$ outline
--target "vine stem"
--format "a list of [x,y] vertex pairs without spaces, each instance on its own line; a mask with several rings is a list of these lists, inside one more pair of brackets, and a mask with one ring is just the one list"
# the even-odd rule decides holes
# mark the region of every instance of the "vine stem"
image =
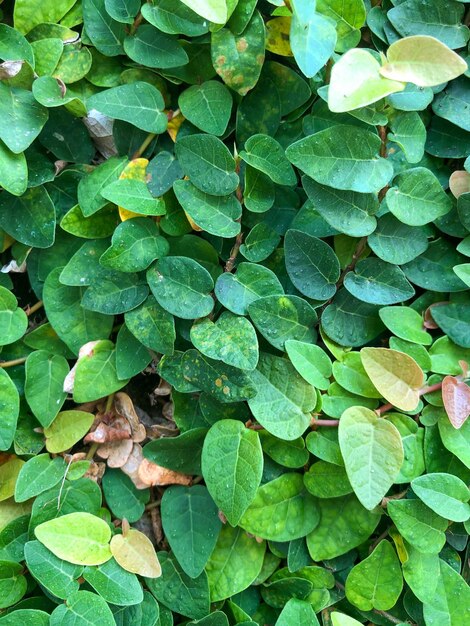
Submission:
[[225,265],[224,272],[231,272],[234,266],[237,257],[239,252],[239,250],[243,240],[243,232],[240,232],[236,237],[235,243],[231,251],[230,256]]
[[0,367],[3,368],[7,368],[22,364],[22,363],[26,362],[27,358],[28,357],[24,357],[20,358],[8,361],[0,362]]
[[29,306],[25,308],[25,312],[28,317],[35,313],[38,310],[43,307],[43,303],[44,304],[42,300],[40,300],[32,306],[30,308]]
[[[149,133],[138,149],[135,152],[132,156],[132,160],[136,159],[142,156],[142,155],[150,144],[158,134],[154,133]],[[168,121],[170,121],[174,118],[180,114],[180,109],[178,108],[173,111],[170,110],[167,114]]]

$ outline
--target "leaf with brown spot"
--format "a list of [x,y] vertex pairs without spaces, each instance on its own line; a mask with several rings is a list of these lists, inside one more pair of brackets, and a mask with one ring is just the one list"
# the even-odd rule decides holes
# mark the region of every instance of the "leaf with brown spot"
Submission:
[[445,409],[451,423],[456,429],[460,429],[470,415],[470,387],[465,383],[452,376],[447,376],[443,379],[442,386],[442,395]]

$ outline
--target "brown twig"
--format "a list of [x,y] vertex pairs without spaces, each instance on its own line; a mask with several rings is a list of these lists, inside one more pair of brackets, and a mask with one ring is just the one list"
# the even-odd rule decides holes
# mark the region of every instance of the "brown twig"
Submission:
[[338,290],[342,285],[344,281],[346,274],[354,269],[367,244],[367,237],[365,236],[360,239],[352,256],[351,262],[348,264],[342,272],[337,283]]
[[314,428],[322,426],[331,427],[337,427],[339,424],[339,420],[335,419],[318,419],[314,417],[310,420],[310,424],[311,428],[316,429]]
[[[427,394],[438,390],[442,388],[442,381],[439,382],[434,384],[434,385],[422,387],[418,393],[420,397]],[[387,403],[377,409],[376,412],[380,415],[394,408],[394,405],[390,403]]]
[[224,272],[231,272],[234,266],[237,257],[239,252],[239,250],[243,240],[243,232],[240,231],[237,236],[233,247],[231,251],[230,256],[225,265]]
[[163,540],[163,533],[161,517],[160,513],[159,508],[156,503],[157,501],[154,492],[152,488],[150,488],[150,504],[147,506],[154,505],[149,510],[150,515],[151,519],[152,527],[156,542],[159,547]]

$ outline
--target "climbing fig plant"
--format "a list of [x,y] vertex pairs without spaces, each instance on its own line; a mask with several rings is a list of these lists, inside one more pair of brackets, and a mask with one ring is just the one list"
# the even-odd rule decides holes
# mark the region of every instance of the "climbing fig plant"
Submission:
[[469,625],[470,531],[470,160],[469,3],[459,0],[0,0],[0,626],[357,626],[364,625],[465,626]]

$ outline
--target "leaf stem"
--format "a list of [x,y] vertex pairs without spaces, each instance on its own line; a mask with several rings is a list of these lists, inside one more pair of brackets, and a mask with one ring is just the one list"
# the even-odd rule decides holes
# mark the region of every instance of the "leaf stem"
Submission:
[[0,367],[3,368],[7,368],[22,364],[23,363],[27,360],[27,357],[23,357],[21,358],[20,358],[8,361],[0,362]]
[[28,306],[24,309],[26,314],[28,317],[30,316],[38,310],[43,307],[43,303],[44,304],[42,300],[40,300],[32,306],[30,307]]
[[355,267],[362,253],[363,253],[367,243],[367,236],[364,236],[359,240],[352,256],[351,262],[345,267],[341,274],[337,283],[338,290],[342,285],[345,277],[348,272],[354,270]]
[[132,160],[136,159],[142,156],[142,155],[153,140],[156,136],[156,134],[154,133],[149,133],[138,149],[135,152],[132,156]]
[[339,423],[339,420],[333,419],[317,419],[313,417],[310,423],[311,428],[315,428],[320,426],[333,427],[338,427]]
[[230,256],[226,263],[224,270],[226,272],[231,272],[234,266],[236,258],[237,258],[239,251],[241,245],[243,240],[243,232],[240,231],[236,237],[235,243],[231,251]]

